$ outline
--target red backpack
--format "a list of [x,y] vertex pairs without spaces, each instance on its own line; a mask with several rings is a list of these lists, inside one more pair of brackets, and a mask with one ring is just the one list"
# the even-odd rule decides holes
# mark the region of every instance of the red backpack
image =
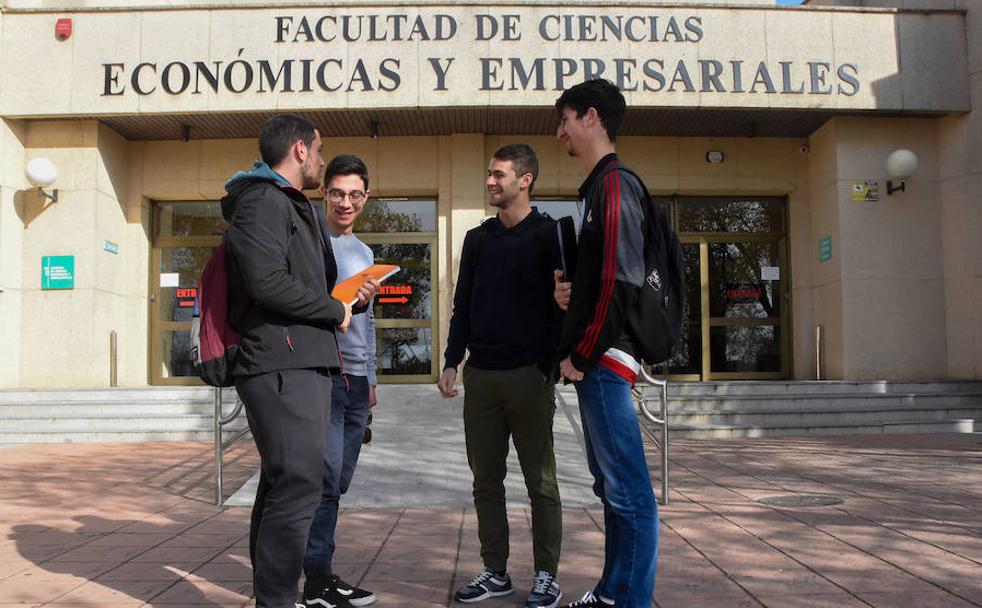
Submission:
[[213,251],[201,274],[196,299],[191,331],[191,354],[192,360],[202,380],[209,385],[219,387],[231,386],[235,383],[232,375],[239,349],[240,336],[229,323],[227,256],[225,239]]

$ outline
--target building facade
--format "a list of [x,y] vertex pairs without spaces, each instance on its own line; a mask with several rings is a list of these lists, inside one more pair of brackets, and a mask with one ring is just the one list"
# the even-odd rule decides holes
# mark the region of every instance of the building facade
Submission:
[[[583,176],[555,139],[554,101],[562,89],[590,77],[606,77],[623,87],[630,109],[617,148],[672,218],[684,246],[688,277],[686,341],[667,371],[677,379],[854,379],[921,380],[982,378],[982,98],[982,10],[970,0],[813,2],[785,8],[762,1],[721,2],[397,3],[348,1],[344,5],[231,3],[6,0],[0,17],[0,388],[137,386],[194,383],[187,343],[197,275],[224,230],[218,206],[226,179],[258,158],[256,134],[273,113],[297,110],[314,120],[325,139],[325,155],[356,153],[369,164],[373,197],[357,229],[379,258],[403,267],[375,302],[383,381],[434,381],[441,366],[463,234],[494,212],[485,200],[484,177],[491,152],[504,143],[527,142],[541,155],[536,203],[555,216],[577,213],[575,194]],[[46,157],[57,169],[57,202],[41,194],[24,173],[29,161]],[[887,174],[887,158],[896,150],[911,150],[920,162],[907,179]]]

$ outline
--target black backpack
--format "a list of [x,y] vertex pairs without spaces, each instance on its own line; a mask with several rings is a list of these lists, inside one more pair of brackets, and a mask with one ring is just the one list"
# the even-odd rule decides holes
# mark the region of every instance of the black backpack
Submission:
[[658,365],[668,360],[681,340],[685,308],[684,269],[682,247],[668,219],[662,211],[656,207],[640,177],[631,170],[618,163],[598,176],[595,183],[602,184],[604,176],[610,171],[621,170],[635,177],[638,181],[644,194],[642,205],[644,217],[644,258],[645,278],[642,284],[637,306],[627,314],[627,330],[640,358],[649,365]]

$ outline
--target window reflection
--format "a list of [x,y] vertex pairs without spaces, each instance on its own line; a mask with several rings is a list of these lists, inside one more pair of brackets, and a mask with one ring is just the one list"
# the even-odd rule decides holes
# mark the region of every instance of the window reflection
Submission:
[[711,360],[711,368],[713,372],[781,372],[780,326],[718,326],[710,328]]
[[679,197],[679,231],[684,232],[725,232],[748,233],[779,233],[783,231],[783,221],[784,199],[777,197],[740,198],[730,197]]
[[379,372],[384,375],[429,375],[431,371],[432,356],[431,351],[431,328],[378,328],[377,333],[377,359]]
[[221,236],[229,226],[222,216],[220,205],[216,202],[209,202],[159,202],[154,205],[154,223],[156,236],[171,237],[196,236]]
[[777,243],[755,242],[710,242],[709,247],[709,280],[710,316],[715,317],[738,318],[764,318],[780,316],[780,307],[777,296],[781,291],[781,281],[765,281],[761,279],[763,267],[778,267],[778,247]]
[[431,199],[424,200],[381,198],[370,198],[355,223],[354,228],[354,233],[394,233],[417,232],[436,232],[436,201]]

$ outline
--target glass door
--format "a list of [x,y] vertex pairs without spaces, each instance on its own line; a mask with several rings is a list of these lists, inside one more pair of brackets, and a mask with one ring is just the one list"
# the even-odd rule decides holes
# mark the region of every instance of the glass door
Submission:
[[411,382],[434,382],[438,376],[438,359],[433,354],[433,339],[438,333],[437,311],[433,304],[433,294],[438,293],[435,254],[437,247],[436,220],[436,199],[383,198],[370,199],[354,227],[355,234],[373,250],[376,263],[400,265],[401,271],[386,281],[373,304],[376,324],[377,371],[380,383]]
[[785,217],[786,199],[775,197],[677,197],[661,201],[671,201],[673,222],[682,242],[686,279],[686,315],[682,341],[668,365],[668,375],[677,380],[786,379],[789,373],[789,310]]
[[190,358],[190,330],[198,279],[213,249],[219,244],[226,227],[218,202],[155,202],[153,206],[153,234],[151,260],[149,309],[150,329],[150,383],[157,385],[188,385],[201,384]]

